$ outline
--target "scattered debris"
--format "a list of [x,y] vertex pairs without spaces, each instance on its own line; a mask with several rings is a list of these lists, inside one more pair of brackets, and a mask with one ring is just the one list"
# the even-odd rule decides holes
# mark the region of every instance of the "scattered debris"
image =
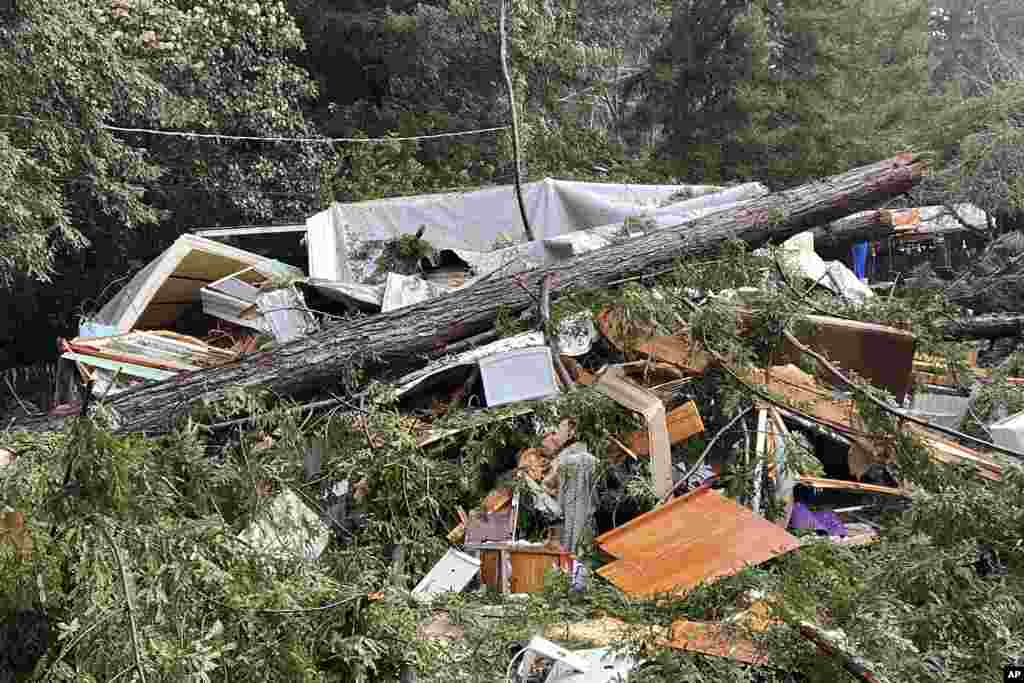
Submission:
[[540,346],[529,348],[511,350],[481,358],[479,365],[487,406],[494,407],[509,403],[544,398],[557,394],[559,390],[550,348],[546,346]]
[[458,592],[463,590],[481,570],[481,562],[475,558],[451,548],[421,580],[411,592],[419,600],[428,601],[439,595],[448,592]]
[[[957,207],[958,221],[943,207],[861,212],[816,231],[807,216],[779,216],[781,248],[760,253],[779,258],[743,287],[640,286],[625,298],[551,318],[552,272],[528,274],[499,287],[527,292],[540,313],[530,320],[519,301],[510,322],[536,330],[501,338],[499,312],[477,307],[461,318],[429,319],[444,312],[437,299],[446,296],[454,310],[477,294],[489,306],[505,306],[495,278],[555,264],[587,263],[579,257],[720,211],[708,235],[732,235],[776,204],[736,203],[768,194],[761,185],[687,187],[688,200],[675,202],[676,186],[619,186],[546,180],[524,186],[539,239],[520,245],[501,241],[502,232],[516,233],[521,220],[508,188],[333,206],[307,221],[310,278],[295,267],[186,234],[142,271],[70,340],[59,340],[66,372],[102,400],[156,381],[188,382],[205,369],[244,364],[256,351],[298,341],[322,331],[332,314],[311,309],[306,302],[333,302],[354,315],[333,329],[355,329],[353,340],[377,362],[359,313],[376,313],[394,335],[382,367],[408,350],[407,372],[432,339],[434,361],[390,382],[393,391],[334,396],[333,406],[371,453],[400,438],[424,461],[459,460],[458,499],[429,513],[452,546],[411,591],[423,603],[476,584],[506,596],[541,593],[552,572],[568,576],[574,599],[585,597],[590,570],[631,598],[680,594],[817,542],[854,547],[878,541],[884,528],[850,513],[873,507],[920,504],[922,497],[894,461],[894,435],[875,433],[871,415],[852,398],[865,381],[880,391],[874,406],[893,411],[904,433],[919,438],[933,462],[971,465],[981,479],[1000,481],[1004,462],[954,432],[971,409],[970,384],[1001,376],[977,366],[977,352],[968,357],[968,379],[943,359],[921,354],[913,330],[828,315],[810,296],[831,298],[846,312],[870,313],[884,298],[843,263],[818,256],[815,238],[838,244],[850,236],[939,232],[988,219],[972,207]],[[640,662],[607,649],[626,639],[766,667],[771,657],[748,633],[779,625],[762,600],[732,617],[632,625],[610,617],[549,627],[546,637],[593,642],[599,649],[572,651],[537,636],[522,651],[517,673],[522,681],[599,683],[624,680]],[[336,477],[324,466],[326,445],[316,440],[302,456],[304,482],[313,489],[312,508],[291,488],[269,497],[269,483],[255,484],[266,501],[238,539],[273,558],[315,560],[359,526],[348,505],[366,498],[371,477],[361,472]],[[735,317],[735,336],[748,346],[767,297],[787,284],[801,303],[775,347],[757,357],[709,342],[700,325],[704,311]],[[916,161],[901,156],[884,167],[898,176],[851,175],[854,191],[875,200],[916,183]],[[882,680],[833,634],[806,621],[799,632],[864,680]],[[332,330],[289,348],[282,372],[310,365],[331,366]],[[419,624],[419,637],[449,643],[463,640],[466,629],[448,612],[437,611]],[[1002,449],[1024,452],[1024,412],[982,426]],[[22,513],[4,510],[0,540],[13,542],[19,558],[29,558],[33,544]],[[385,549],[391,592],[407,590],[406,541],[391,540]],[[814,211],[832,221],[850,193],[814,187]],[[505,430],[506,436],[487,446],[487,463],[461,462],[481,432]],[[622,273],[559,267],[593,286],[614,287]],[[687,307],[650,320],[636,309],[680,299]],[[398,414],[394,435],[372,424],[381,404]],[[600,426],[571,400],[582,397],[605,405]],[[811,476],[803,458],[829,459],[828,476]],[[632,412],[644,419],[612,430],[603,423]],[[664,261],[638,258],[626,280]],[[724,381],[737,385],[742,398],[722,400]],[[253,453],[287,441],[264,434]],[[815,376],[806,361],[843,368]],[[306,377],[331,380],[329,392],[340,392],[331,371]],[[13,462],[13,453],[0,448],[0,468]],[[914,424],[906,416],[924,417],[930,425]],[[841,509],[839,496],[856,504]]]
[[443,295],[449,290],[419,277],[403,275],[391,272],[387,274],[382,297],[381,312],[387,312],[418,303]]
[[612,367],[605,371],[595,386],[600,391],[626,408],[642,414],[647,424],[649,451],[651,457],[652,487],[657,496],[666,496],[672,489],[673,484],[670,446],[671,442],[666,422],[665,408],[660,398],[648,390],[639,386],[627,379],[621,367]]
[[173,329],[190,308],[202,304],[202,289],[251,267],[264,277],[285,280],[303,277],[302,271],[286,264],[208,239],[187,234],[181,236],[164,252],[136,275],[94,316],[88,320],[88,324],[111,330],[109,334],[126,333],[136,329]]
[[625,683],[628,679],[628,673],[637,666],[637,662],[630,656],[611,652],[603,648],[598,649],[573,651],[573,655],[581,659],[586,668],[581,671],[574,671],[571,666],[561,661],[556,661],[552,667],[544,683]]
[[501,593],[536,593],[543,590],[546,571],[553,570],[571,573],[573,567],[571,554],[560,547],[553,547],[544,543],[532,543],[521,541],[513,543],[504,543],[466,544],[466,550],[481,552],[480,567],[481,582]]
[[1004,447],[1020,451],[1024,451],[1024,412],[1020,412],[1009,416],[992,424],[988,428],[995,443]]
[[[694,435],[704,431],[704,425],[696,405],[693,401],[687,401],[686,403],[674,409],[667,414],[665,419],[668,432],[669,443],[673,446],[686,440]],[[626,442],[631,452],[638,456],[648,456],[650,452],[650,445],[651,441],[650,432],[635,432],[629,435]]]

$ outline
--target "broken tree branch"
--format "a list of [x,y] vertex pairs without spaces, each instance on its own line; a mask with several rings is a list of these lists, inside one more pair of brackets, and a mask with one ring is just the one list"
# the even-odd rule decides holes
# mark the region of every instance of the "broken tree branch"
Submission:
[[[277,394],[294,396],[306,391],[330,389],[360,361],[399,371],[405,370],[417,356],[492,328],[501,310],[515,315],[533,305],[531,296],[512,284],[511,275],[487,279],[422,303],[344,323],[333,324],[309,336],[216,368],[189,373],[120,393],[108,400],[108,409],[119,417],[119,431],[163,432],[170,429],[200,400],[215,401],[240,388],[257,387]],[[538,291],[541,279],[554,272],[559,278],[551,287],[552,298],[569,290],[597,289],[625,276],[665,268],[681,259],[709,257],[731,240],[741,240],[755,247],[772,240],[781,241],[808,228],[880,203],[917,185],[925,169],[916,155],[905,154],[846,173],[755,199],[692,221],[590,252],[566,262],[518,274],[530,290]],[[60,427],[59,417],[18,423],[14,427],[38,430]]]
[[551,307],[550,301],[551,285],[554,278],[554,274],[548,274],[541,280],[541,290],[538,311],[541,326],[547,346],[551,349],[554,364],[559,377],[565,388],[573,387],[575,383],[561,359],[558,338],[550,329]]
[[953,319],[942,324],[942,333],[945,338],[951,340],[984,339],[991,339],[1003,337],[1016,337],[1024,334],[1024,315],[1018,314],[988,314],[969,318]]
[[865,683],[888,683],[888,680],[873,670],[875,668],[866,661],[837,644],[820,628],[810,622],[804,621],[798,625],[798,630],[803,637],[813,643],[822,651],[838,659],[846,671]]
[[847,254],[850,247],[855,243],[865,241],[874,241],[888,236],[894,233],[894,228],[888,223],[882,210],[873,210],[856,213],[826,225],[813,229],[815,251],[824,257],[834,257]]
[[853,382],[823,356],[801,343],[789,332],[785,330],[784,334],[787,340],[803,353],[812,357],[845,385],[855,389],[862,394],[871,402],[884,411],[898,418],[941,433],[954,438],[967,440],[979,446],[1008,455],[1024,459],[1024,453],[1005,448],[984,440],[935,423],[930,422],[905,413],[889,405],[875,396],[860,385]]
[[719,439],[723,435],[738,421],[744,417],[753,410],[754,406],[749,406],[740,412],[713,437],[693,466],[673,487],[671,491],[659,502],[659,505],[663,504],[676,494],[678,490],[685,486],[688,480],[695,474]]
[[101,532],[112,549],[119,571],[128,615],[136,669],[142,683],[147,683],[142,658],[141,645],[135,616],[135,612],[128,580],[127,572],[119,550],[114,540],[102,521],[97,524]]

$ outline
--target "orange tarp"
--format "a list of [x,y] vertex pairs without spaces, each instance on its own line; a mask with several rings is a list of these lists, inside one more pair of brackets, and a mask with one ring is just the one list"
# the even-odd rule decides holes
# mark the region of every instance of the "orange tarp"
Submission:
[[735,502],[710,489],[701,488],[660,507],[598,537],[595,542],[605,551],[620,559],[601,568],[597,573],[631,595],[646,595],[671,591],[686,592],[702,582],[712,582],[718,578],[734,574],[749,564],[759,564],[798,547],[799,541],[782,529]]

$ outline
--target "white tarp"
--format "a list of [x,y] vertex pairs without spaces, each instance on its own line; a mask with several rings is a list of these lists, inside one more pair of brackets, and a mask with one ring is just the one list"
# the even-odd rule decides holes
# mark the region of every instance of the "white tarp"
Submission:
[[845,265],[838,261],[824,261],[814,250],[814,235],[809,231],[791,237],[780,245],[783,257],[790,267],[794,268],[808,279],[854,303],[860,304],[875,295],[869,286],[858,279]]
[[[767,195],[768,189],[756,182],[724,189],[714,186],[644,185],[576,182],[548,179],[523,185],[524,201],[536,241],[523,244],[523,227],[512,185],[467,192],[405,197],[335,205],[307,219],[307,241],[310,277],[346,283],[379,282],[386,274],[376,272],[375,262],[383,243],[426,226],[423,237],[437,250],[451,250],[472,266],[478,276],[511,261],[522,260],[522,268],[535,267],[606,245],[610,239],[622,233],[622,225],[628,218],[657,227],[681,224],[740,201]],[[596,228],[592,234],[563,239],[570,233]],[[516,246],[494,249],[501,241],[512,242]]]

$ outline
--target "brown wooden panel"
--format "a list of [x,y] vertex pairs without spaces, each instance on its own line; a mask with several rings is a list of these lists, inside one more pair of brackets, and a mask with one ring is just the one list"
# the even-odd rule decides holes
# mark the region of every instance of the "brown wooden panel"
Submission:
[[[691,400],[670,412],[666,417],[666,421],[671,444],[674,445],[687,439],[693,435],[704,431],[704,425],[696,404]],[[630,434],[627,441],[629,447],[637,456],[645,456],[649,454],[649,437],[647,431],[638,431]]]
[[704,488],[696,490],[597,538],[596,542],[603,550],[621,559],[602,568],[597,572],[629,594],[644,595],[675,590],[685,592],[700,583],[735,573],[748,564],[758,564],[800,546],[798,540],[772,523],[755,515],[748,509],[712,490]]
[[[902,401],[909,390],[917,338],[911,333],[891,327],[824,316],[809,315],[805,319],[814,325],[814,331],[796,336],[802,343],[825,355],[843,369],[852,370],[875,386],[885,389],[894,395],[897,401]],[[792,348],[791,353],[799,357],[800,351]]]

